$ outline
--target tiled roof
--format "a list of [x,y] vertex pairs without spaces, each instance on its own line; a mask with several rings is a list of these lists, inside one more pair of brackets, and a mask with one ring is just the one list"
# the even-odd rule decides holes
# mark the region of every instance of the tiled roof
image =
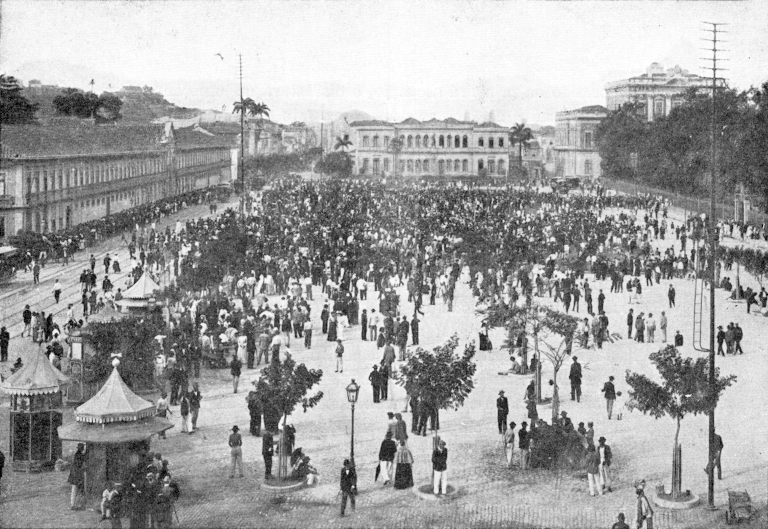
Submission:
[[[229,134],[218,134],[207,130],[207,127],[188,127],[186,128],[174,129],[174,137],[176,141],[176,146],[181,148],[197,146],[208,147],[229,147],[233,145],[233,137]],[[239,135],[239,126],[237,132]]]
[[601,105],[592,105],[588,106],[582,107],[576,110],[577,112],[586,113],[607,113],[608,109]]
[[118,153],[154,151],[163,148],[161,142],[164,136],[164,126],[152,124],[132,125],[110,125],[98,126],[91,124],[75,124],[63,126],[22,125],[3,125],[0,140],[2,158],[26,158],[109,154]]
[[478,125],[478,127],[485,128],[505,128],[498,124],[490,121],[488,121]]
[[350,127],[355,127],[376,126],[391,126],[392,124],[388,122],[380,120],[362,120],[358,121],[353,121],[350,125]]

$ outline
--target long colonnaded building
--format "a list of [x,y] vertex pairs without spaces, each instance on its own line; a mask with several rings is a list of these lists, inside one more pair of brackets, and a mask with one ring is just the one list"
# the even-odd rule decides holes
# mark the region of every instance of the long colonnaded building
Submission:
[[0,142],[0,239],[11,236],[22,230],[44,233],[53,232],[137,206],[198,189],[232,181],[236,172],[237,148],[231,138],[213,134],[199,127],[176,129],[170,124],[112,125],[95,125],[91,120],[63,120],[49,125],[4,125]]

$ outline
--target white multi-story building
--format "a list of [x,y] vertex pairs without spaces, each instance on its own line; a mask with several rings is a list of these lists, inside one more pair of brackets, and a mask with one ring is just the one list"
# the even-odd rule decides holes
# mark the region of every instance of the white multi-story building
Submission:
[[[659,63],[652,63],[647,69],[645,74],[618,81],[608,83],[605,88],[606,94],[606,105],[609,110],[616,110],[626,102],[636,102],[643,106],[647,121],[653,121],[656,117],[669,115],[672,109],[682,104],[684,99],[684,93],[690,89],[711,89],[712,79],[695,74],[692,74],[678,66],[665,70]],[[723,85],[722,79],[718,84]]]
[[[492,122],[478,123],[453,119],[421,121],[410,118],[397,124],[378,120],[356,121],[352,122],[355,172],[362,175],[379,175],[384,177],[395,174],[406,177],[440,176],[446,178],[476,177],[482,175],[506,177],[509,165],[509,129]],[[399,137],[400,149],[396,149],[392,141]]]
[[592,105],[569,111],[565,111],[556,113],[555,163],[555,177],[578,177],[584,179],[596,179],[601,175],[600,158],[595,139],[595,131],[600,122],[607,116],[608,111],[605,107],[598,105]]

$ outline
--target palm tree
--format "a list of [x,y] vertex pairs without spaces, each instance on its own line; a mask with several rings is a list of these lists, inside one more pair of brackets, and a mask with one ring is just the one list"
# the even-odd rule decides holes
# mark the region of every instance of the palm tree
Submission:
[[528,142],[534,138],[530,128],[527,127],[524,122],[522,123],[515,124],[509,134],[509,140],[513,148],[516,143],[519,149],[519,167],[522,171],[522,150],[523,146],[527,146]]
[[256,104],[254,100],[250,98],[246,98],[241,100],[233,102],[233,113],[250,113],[252,116],[252,107]]
[[257,103],[253,102],[248,108],[249,114],[257,118],[261,116],[266,116],[268,119],[270,110],[268,106],[264,103]]
[[341,149],[345,152],[347,152],[347,149],[352,146],[352,143],[347,136],[341,137],[342,136],[337,136],[335,145],[334,150],[338,150]]

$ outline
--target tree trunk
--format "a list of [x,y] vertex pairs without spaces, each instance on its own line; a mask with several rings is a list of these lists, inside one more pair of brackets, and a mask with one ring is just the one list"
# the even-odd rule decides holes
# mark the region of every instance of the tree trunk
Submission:
[[678,418],[674,443],[673,454],[672,494],[674,498],[678,498],[682,490],[681,484],[682,480],[682,470],[681,451],[681,447],[678,440],[679,436],[680,426],[681,424]]
[[552,425],[558,420],[559,412],[559,390],[557,382],[557,376],[559,367],[555,366],[553,377],[554,384],[553,388],[552,405]]

